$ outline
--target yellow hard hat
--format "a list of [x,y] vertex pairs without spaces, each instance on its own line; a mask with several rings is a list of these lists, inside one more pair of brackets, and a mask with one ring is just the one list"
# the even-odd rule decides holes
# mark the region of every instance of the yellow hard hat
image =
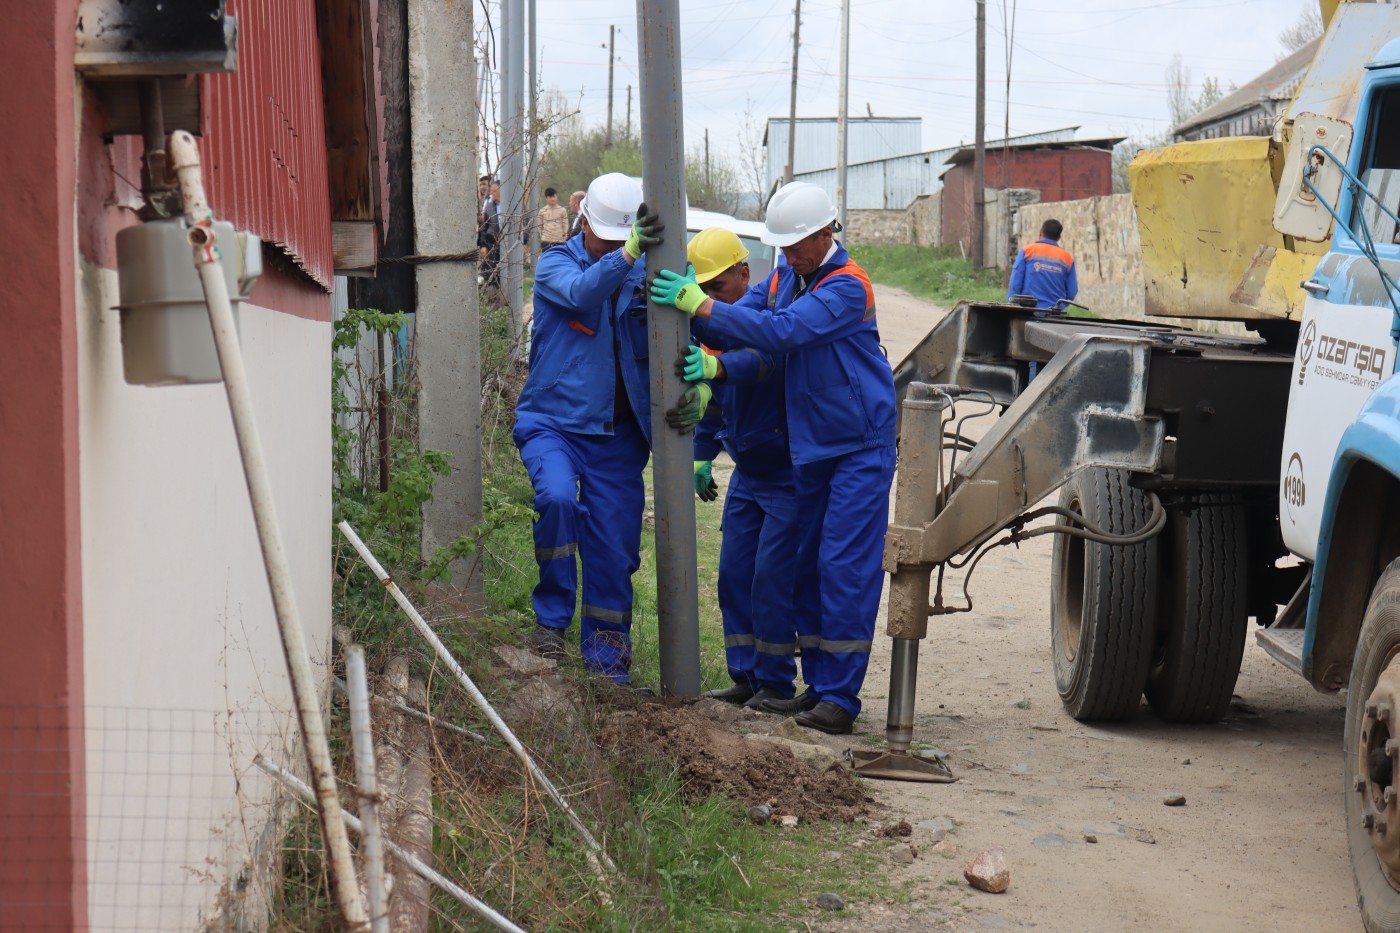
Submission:
[[747,258],[749,254],[736,234],[723,228],[711,226],[698,232],[689,242],[687,252],[689,262],[694,266],[696,283],[705,283]]

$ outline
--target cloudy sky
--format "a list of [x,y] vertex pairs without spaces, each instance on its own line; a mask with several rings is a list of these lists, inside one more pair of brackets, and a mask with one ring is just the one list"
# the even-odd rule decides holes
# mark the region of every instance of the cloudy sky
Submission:
[[[1080,138],[1160,132],[1169,126],[1165,72],[1174,54],[1181,53],[1195,89],[1207,75],[1242,86],[1284,54],[1277,35],[1316,0],[987,0],[988,40],[987,138],[999,138],[1006,115],[1007,33],[1011,32],[1010,132],[1014,135],[1073,125],[1081,125]],[[925,150],[974,140],[975,84],[975,0],[851,0],[851,114],[922,117]],[[700,141],[708,128],[713,150],[738,153],[737,129],[748,111],[761,119],[788,113],[793,10],[791,0],[765,3],[752,0],[682,1],[681,26],[687,145]],[[638,75],[636,4],[622,0],[537,0],[540,82],[561,92],[589,123],[605,122],[609,25],[616,25],[615,121],[623,123],[627,84],[633,86],[635,122]],[[798,95],[798,116],[835,116],[838,103],[840,0],[803,0]],[[494,1],[488,5],[493,21],[499,14]]]

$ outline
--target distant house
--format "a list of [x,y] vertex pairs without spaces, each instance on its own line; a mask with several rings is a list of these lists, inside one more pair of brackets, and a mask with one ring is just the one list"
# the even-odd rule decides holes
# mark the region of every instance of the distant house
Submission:
[[[1123,137],[1113,137],[1059,142],[1031,142],[1002,147],[990,147],[986,150],[985,183],[987,189],[1026,189],[1037,192],[1040,203],[1104,196],[1112,194],[1112,149]],[[949,167],[942,176],[943,183],[941,224],[943,244],[960,243],[966,250],[970,245],[974,207],[974,148],[964,147],[953,153],[946,163]]]
[[1234,92],[1172,129],[1172,133],[1178,140],[1189,141],[1236,136],[1270,136],[1277,119],[1287,108],[1306,74],[1321,41],[1320,37],[1303,46]]
[[[7,286],[0,307],[8,338],[0,343],[0,711],[0,926],[7,930],[175,930],[264,928],[280,843],[278,796],[250,763],[256,751],[295,762],[299,742],[278,635],[222,384],[133,385],[124,376],[116,233],[141,222],[141,113],[163,112],[164,129],[198,132],[206,185],[216,216],[262,237],[263,274],[240,309],[240,339],[301,615],[314,661],[329,651],[331,612],[331,295],[342,272],[363,272],[384,218],[373,26],[377,0],[190,0],[132,3],[122,0],[30,0],[8,11],[0,36],[0,111],[12,131],[0,135],[0,223],[6,231]],[[163,108],[138,105],[138,78],[160,74]]]
[[[853,164],[915,153],[922,148],[922,120],[918,117],[850,117],[847,123],[847,141],[848,161]],[[797,118],[794,142],[794,175],[831,168],[838,162],[837,117]],[[767,191],[760,193],[764,204],[784,177],[788,151],[789,122],[787,118],[772,117],[768,120],[763,141],[765,150]]]
[[[963,148],[964,144],[934,150],[898,155],[848,164],[846,184],[847,210],[904,210],[918,197],[937,191],[942,185],[941,176],[945,171],[948,158]],[[1073,126],[1010,138],[1013,145],[1026,145],[1034,143],[1072,141],[1079,127]],[[821,186],[835,199],[837,168],[829,166],[799,173],[794,178]],[[1003,140],[987,141],[987,147],[1002,146]]]

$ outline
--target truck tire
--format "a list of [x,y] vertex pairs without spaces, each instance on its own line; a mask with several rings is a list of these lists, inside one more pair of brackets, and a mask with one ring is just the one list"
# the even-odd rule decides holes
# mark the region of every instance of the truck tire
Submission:
[[1247,540],[1245,507],[1236,499],[1222,494],[1205,494],[1186,507],[1172,510],[1160,549],[1162,560],[1159,588],[1161,599],[1155,655],[1145,690],[1150,706],[1164,721],[1182,723],[1216,722],[1227,713],[1238,675],[1248,630]]
[[1397,823],[1397,804],[1384,802],[1384,788],[1395,784],[1397,755],[1385,753],[1386,741],[1400,733],[1400,699],[1399,691],[1376,687],[1381,674],[1400,651],[1400,559],[1387,566],[1372,591],[1356,648],[1347,693],[1343,771],[1346,829],[1350,859],[1364,926],[1371,932],[1400,930],[1400,827]]
[[[1136,715],[1152,658],[1157,609],[1157,540],[1126,547],[1103,544],[1065,535],[1055,535],[1052,569],[1051,644],[1056,685],[1068,713],[1079,721],[1126,720]],[[1143,529],[1151,514],[1149,498],[1129,485],[1127,471],[1096,468],[1076,474],[1062,490],[1059,504],[1082,514],[1091,522],[1116,534]]]

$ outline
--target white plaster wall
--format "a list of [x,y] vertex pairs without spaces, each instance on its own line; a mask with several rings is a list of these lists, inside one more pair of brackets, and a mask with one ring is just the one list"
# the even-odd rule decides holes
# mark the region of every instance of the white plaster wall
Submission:
[[[298,745],[285,666],[222,384],[152,388],[127,385],[123,377],[115,272],[84,266],[79,285],[79,354],[84,634],[87,722],[90,906],[93,929],[194,930],[229,902],[240,900],[258,915],[262,881],[247,867],[259,847],[276,844],[268,784],[252,766],[253,753],[263,751],[283,762]],[[318,670],[323,679],[330,634],[330,325],[243,304],[240,316],[242,343],[296,595]]]

